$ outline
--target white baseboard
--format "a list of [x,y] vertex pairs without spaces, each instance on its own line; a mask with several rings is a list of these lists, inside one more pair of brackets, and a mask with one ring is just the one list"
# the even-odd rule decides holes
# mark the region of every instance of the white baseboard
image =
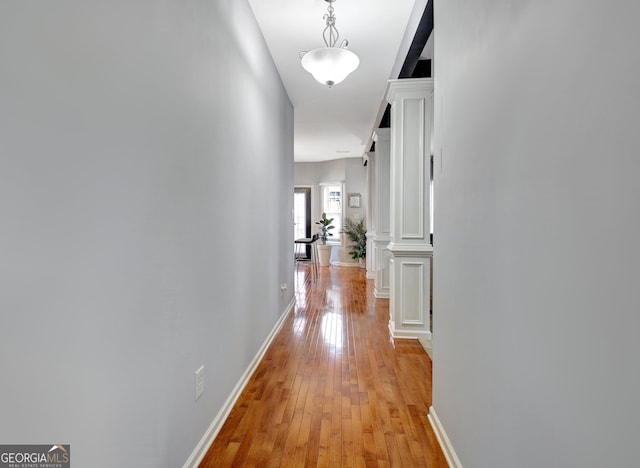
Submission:
[[433,360],[433,349],[432,340],[428,340],[423,338],[418,338],[418,340],[429,357]]
[[349,262],[333,262],[330,264],[334,266],[347,267],[360,267],[359,263]]
[[281,328],[286,318],[293,309],[295,305],[295,297],[290,302],[261,347],[236,385],[218,413],[197,445],[192,453],[183,466],[183,468],[197,468],[200,463],[218,434],[253,373],[262,359],[264,355]]
[[428,419],[434,431],[448,464],[452,468],[463,468],[463,467],[436,413],[436,412],[432,405],[429,409]]
[[380,299],[388,299],[390,298],[390,294],[388,289],[384,290],[379,290],[374,287],[374,297]]

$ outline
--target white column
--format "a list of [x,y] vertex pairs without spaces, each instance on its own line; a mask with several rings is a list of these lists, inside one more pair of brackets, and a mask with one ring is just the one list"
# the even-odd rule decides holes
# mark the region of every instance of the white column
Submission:
[[366,218],[367,234],[366,257],[366,277],[369,279],[375,279],[375,256],[374,239],[376,234],[375,223],[375,153],[369,151],[365,156],[367,163],[367,179]]
[[375,187],[376,191],[375,200],[375,236],[373,240],[375,252],[375,265],[374,294],[376,298],[390,298],[390,270],[389,266],[390,254],[387,248],[390,241],[390,152],[391,148],[390,141],[391,130],[387,128],[379,128],[374,130],[373,138],[376,143],[375,150]]
[[423,341],[431,339],[429,318],[430,272],[433,250],[430,240],[430,201],[429,184],[433,95],[433,79],[404,79],[390,81],[387,90],[387,100],[391,105],[391,144],[390,173],[391,177],[390,196],[391,205],[390,216],[391,221],[389,249],[390,255],[390,331],[393,338],[419,339]]

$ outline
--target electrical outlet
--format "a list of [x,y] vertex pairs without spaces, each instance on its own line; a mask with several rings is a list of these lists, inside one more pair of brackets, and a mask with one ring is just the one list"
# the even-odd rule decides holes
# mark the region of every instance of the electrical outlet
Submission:
[[287,282],[283,282],[285,283],[281,283],[280,288],[280,296],[283,296],[285,291],[288,289]]
[[204,391],[204,366],[201,366],[200,368],[196,370],[195,375],[195,400],[198,400],[203,393]]

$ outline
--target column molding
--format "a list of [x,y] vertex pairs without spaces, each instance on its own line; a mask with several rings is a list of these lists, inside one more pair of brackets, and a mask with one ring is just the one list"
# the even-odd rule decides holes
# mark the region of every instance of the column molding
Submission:
[[375,252],[376,264],[374,280],[374,296],[377,298],[388,299],[390,296],[390,268],[389,264],[390,254],[388,247],[390,238],[388,235],[376,234],[376,235],[373,241]]
[[430,242],[430,195],[429,186],[433,97],[433,79],[403,79],[389,81],[386,97],[391,106],[390,159],[390,238],[386,248],[389,254],[390,292],[390,315],[389,328],[393,339],[418,339],[423,342],[431,339],[430,322],[430,279],[433,248]]
[[373,133],[373,139],[376,143],[375,160],[375,199],[374,203],[375,233],[373,240],[375,253],[374,274],[374,294],[376,298],[390,298],[390,271],[389,261],[390,255],[387,249],[390,238],[390,172],[391,130],[387,128],[376,128]]
[[375,245],[374,240],[376,235],[375,198],[376,189],[375,184],[376,160],[374,152],[369,152],[365,154],[367,163],[367,191],[366,218],[367,234],[366,257],[366,277],[369,279],[375,279]]

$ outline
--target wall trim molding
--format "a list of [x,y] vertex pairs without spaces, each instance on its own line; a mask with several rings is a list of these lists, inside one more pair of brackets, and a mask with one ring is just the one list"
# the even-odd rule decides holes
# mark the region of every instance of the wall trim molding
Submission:
[[389,233],[377,233],[376,231],[375,237],[372,238],[374,243],[378,246],[383,246],[381,247],[386,248],[391,239]]
[[455,451],[433,406],[430,406],[428,416],[429,421],[434,431],[441,448],[448,463],[451,468],[463,468],[463,467]]
[[[418,327],[429,329],[429,325],[425,320],[425,300],[429,293],[425,289],[425,270],[428,265],[423,261],[400,260],[398,263],[399,285],[399,292],[401,296],[399,303],[399,313],[400,317],[395,317],[396,320],[400,319],[400,326],[405,327],[420,326]],[[416,277],[417,274],[418,286],[417,291],[409,286],[411,277]],[[418,301],[417,307],[408,307],[409,298],[416,297]]]
[[390,79],[387,83],[387,88],[385,93],[385,97],[388,103],[393,105],[394,101],[397,99],[399,94],[411,98],[416,94],[420,97],[420,93],[424,93],[424,91],[432,92],[434,85],[434,78],[405,78],[401,79]]
[[430,244],[415,244],[395,243],[391,242],[387,245],[387,249],[396,257],[404,256],[427,257],[433,257],[433,246]]
[[183,466],[183,468],[197,468],[215,439],[234,406],[266,352],[280,330],[285,320],[294,308],[295,304],[295,297],[293,297],[260,348],[223,405],[204,434]]

